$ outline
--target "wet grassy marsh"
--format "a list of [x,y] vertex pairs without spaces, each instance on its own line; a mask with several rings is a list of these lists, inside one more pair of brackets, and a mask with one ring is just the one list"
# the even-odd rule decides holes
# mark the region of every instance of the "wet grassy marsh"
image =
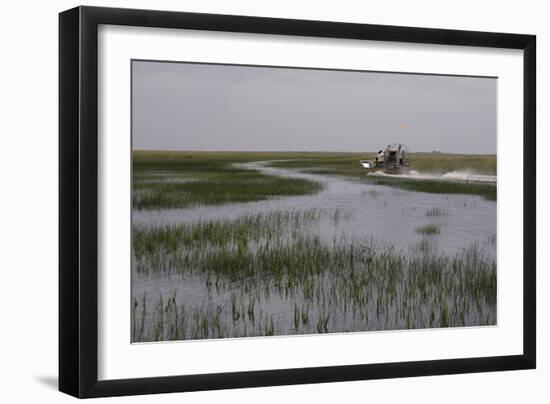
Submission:
[[[270,165],[274,167],[290,168],[316,174],[339,175],[380,185],[392,186],[411,191],[445,194],[479,195],[489,200],[496,200],[496,185],[484,183],[403,178],[365,176],[364,170],[357,161],[375,153],[328,153],[306,152],[163,152],[133,151],[133,207],[139,209],[180,208],[202,204],[218,204],[259,200],[277,196],[303,195],[319,192],[322,188],[320,184],[298,178],[288,179],[265,175],[257,171],[238,167],[238,163],[261,161],[271,161]],[[432,153],[412,153],[410,157],[411,163],[415,170],[427,173],[443,173],[455,171],[469,171],[489,175],[496,175],[496,155],[467,155]]]
[[[496,184],[459,181],[448,181],[433,179],[413,178],[366,176],[364,170],[358,161],[365,158],[372,158],[376,153],[348,154],[324,156],[311,156],[284,161],[276,161],[271,164],[276,167],[299,169],[310,173],[332,175],[339,175],[370,182],[379,185],[394,186],[405,190],[441,194],[479,195],[489,200],[496,200]],[[442,174],[455,171],[472,172],[483,175],[496,175],[496,155],[470,155],[431,153],[410,153],[410,165],[416,172]]]
[[379,185],[392,186],[411,191],[441,194],[476,195],[495,202],[497,198],[497,189],[496,184],[492,184],[469,182],[458,182],[431,180],[396,178],[389,176],[384,177],[367,177],[364,179],[374,184]]
[[496,263],[474,245],[453,257],[439,255],[430,249],[417,249],[415,254],[407,255],[395,250],[392,246],[378,244],[371,240],[350,240],[344,236],[328,240],[309,234],[308,227],[315,226],[322,216],[329,214],[335,219],[342,213],[308,210],[301,212],[274,212],[267,216],[255,215],[236,220],[134,229],[134,268],[139,275],[159,274],[175,277],[196,276],[207,299],[196,303],[183,294],[160,295],[147,304],[146,295],[133,297],[133,341],[151,341],[190,338],[194,339],[373,330],[494,324],[496,297]]
[[[285,161],[276,161],[271,164],[277,167],[311,170],[318,170],[315,172],[350,176],[357,176],[363,174],[364,170],[357,162],[362,159],[372,159],[376,152],[364,152],[360,153],[314,153],[291,156]],[[410,153],[409,158],[412,166],[418,171],[434,173],[441,173],[464,170],[470,170],[481,174],[490,175],[496,175],[496,155],[472,155],[437,153]]]
[[[495,323],[496,285],[496,269],[494,261],[488,261],[474,248],[452,258],[427,254],[408,258],[389,250],[381,250],[359,245],[337,248],[319,244],[315,241],[302,241],[301,245],[282,252],[278,259],[283,260],[299,255],[302,249],[320,265],[309,266],[304,272],[280,271],[263,257],[251,257],[242,261],[237,273],[218,265],[208,266],[204,287],[209,293],[225,296],[214,304],[201,305],[177,300],[175,294],[167,298],[160,295],[153,307],[148,308],[145,299],[134,298],[134,331],[134,341],[154,341],[184,338],[191,335],[193,339],[277,335],[300,333],[464,326],[469,325],[489,325]],[[268,308],[271,300],[283,301],[288,304],[284,312],[273,312]],[[249,274],[246,265],[251,263],[258,264],[259,274]],[[227,290],[237,290],[228,295]]]
[[[275,160],[311,161],[315,159],[331,161],[344,172],[348,155],[312,153],[267,153],[135,152],[133,177],[134,219],[132,230],[132,342],[141,342],[189,339],[225,338],[318,333],[494,325],[496,320],[496,235],[492,223],[494,202],[468,197],[433,198],[420,193],[394,190],[374,181],[349,181],[349,176],[294,175],[295,171],[269,171],[271,166],[290,163]],[[462,238],[462,229],[455,230],[452,242],[461,244],[449,252],[440,248],[457,223],[463,222],[462,209],[483,213],[474,223],[481,231],[479,239]],[[409,232],[386,229],[402,221],[411,223]],[[404,232],[407,245],[391,241]],[[266,162],[265,169],[243,163]],[[168,214],[168,221],[158,221],[159,214]],[[390,221],[379,220],[387,214]],[[135,221],[138,212],[142,220]]]
[[436,235],[440,233],[441,231],[440,226],[439,226],[435,224],[428,224],[430,225],[421,226],[416,228],[416,231],[421,234],[428,235]]
[[202,205],[216,205],[234,202],[250,202],[280,196],[302,195],[319,192],[323,187],[318,183],[301,179],[287,179],[263,174],[257,171],[238,167],[234,164],[265,158],[287,157],[287,154],[260,153],[217,153],[195,152],[189,153],[167,152],[142,152],[138,151],[133,153],[133,188],[132,203],[134,209],[166,209]]

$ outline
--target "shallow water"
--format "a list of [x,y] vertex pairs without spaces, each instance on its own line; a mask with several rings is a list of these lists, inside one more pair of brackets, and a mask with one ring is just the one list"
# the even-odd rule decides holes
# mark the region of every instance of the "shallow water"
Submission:
[[469,171],[453,171],[445,173],[422,173],[412,170],[403,174],[388,174],[381,171],[374,172],[369,175],[378,176],[409,179],[426,180],[453,181],[472,182],[491,183],[495,184],[498,178],[494,175],[487,175],[479,174]]
[[[269,162],[239,164],[245,168],[261,171],[266,174],[292,178],[300,178],[320,182],[325,188],[315,195],[284,197],[255,202],[161,210],[133,210],[132,225],[145,227],[203,221],[237,219],[243,216],[281,211],[295,211],[315,209],[328,213],[306,229],[308,233],[318,235],[327,243],[343,237],[365,243],[369,240],[393,246],[403,254],[411,254],[411,248],[426,239],[430,240],[436,254],[453,256],[476,244],[488,259],[496,258],[496,203],[473,195],[443,195],[408,191],[334,176],[306,173],[269,166]],[[217,310],[222,313],[218,320],[229,331],[224,337],[263,335],[267,323],[272,322],[277,330],[274,334],[317,333],[316,322],[312,321],[297,328],[292,326],[296,308],[306,305],[306,299],[296,290],[291,297],[272,284],[252,283],[256,298],[255,316],[245,319],[244,307],[250,304],[251,295],[240,285],[225,279],[209,281],[204,273],[197,272],[171,275],[147,274],[132,272],[132,296],[139,302],[145,297],[148,309],[154,308],[162,295],[165,302],[172,295],[188,310],[187,317],[192,318],[193,313],[213,313]],[[405,319],[398,315],[399,301],[389,305],[392,314],[380,317],[377,305],[369,304],[360,315],[337,304],[326,303],[308,306],[312,320],[327,315],[330,330],[339,332],[406,328]],[[468,310],[463,325],[495,324],[497,310],[485,308]],[[243,315],[239,321],[232,321],[229,313],[232,300],[238,299],[238,305],[243,308]],[[420,235],[417,228],[433,224],[440,226],[440,233],[432,236]],[[427,306],[418,307],[416,323],[425,324],[430,313]],[[317,287],[329,289],[333,280],[326,273],[315,280]],[[144,320],[146,329],[157,320],[149,314]],[[194,338],[191,334],[192,324],[186,324],[187,334],[182,339]],[[436,306],[436,315],[440,314]]]
[[[134,210],[132,220],[134,225],[157,225],[237,218],[248,214],[267,213],[276,210],[294,210],[314,208],[328,210],[340,210],[344,212],[336,225],[330,217],[320,221],[318,232],[325,240],[331,240],[342,233],[360,240],[372,237],[376,240],[389,243],[405,252],[415,240],[420,241],[423,236],[416,231],[418,227],[435,224],[440,226],[441,232],[435,239],[439,251],[447,255],[453,255],[475,242],[484,247],[489,256],[494,256],[496,252],[494,240],[496,236],[496,203],[478,196],[423,193],[403,190],[388,186],[375,185],[364,182],[348,180],[335,176],[304,173],[287,169],[271,167],[265,162],[240,164],[241,167],[259,170],[266,174],[292,178],[300,178],[319,182],[324,185],[324,190],[314,195],[285,197],[255,202],[231,204],[216,206],[200,206],[193,208],[157,210]],[[439,216],[432,217],[427,216],[428,210],[438,209]]]

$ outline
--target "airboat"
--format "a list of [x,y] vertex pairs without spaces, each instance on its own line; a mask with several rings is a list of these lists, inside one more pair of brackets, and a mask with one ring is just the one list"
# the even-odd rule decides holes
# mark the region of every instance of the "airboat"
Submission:
[[396,143],[387,146],[384,150],[379,150],[376,156],[373,160],[360,160],[361,164],[368,174],[377,171],[382,171],[387,174],[396,174],[405,172],[409,169],[408,152],[406,146],[400,143]]

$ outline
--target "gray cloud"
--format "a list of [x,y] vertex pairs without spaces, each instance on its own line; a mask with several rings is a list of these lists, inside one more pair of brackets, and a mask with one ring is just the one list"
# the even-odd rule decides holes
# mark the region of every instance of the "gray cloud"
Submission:
[[393,142],[400,141],[408,145],[411,151],[440,151],[458,153],[496,153],[496,108],[497,78],[483,78],[337,71],[181,63],[134,61],[132,65],[133,117],[133,144],[135,149],[167,150],[320,151],[371,151]]

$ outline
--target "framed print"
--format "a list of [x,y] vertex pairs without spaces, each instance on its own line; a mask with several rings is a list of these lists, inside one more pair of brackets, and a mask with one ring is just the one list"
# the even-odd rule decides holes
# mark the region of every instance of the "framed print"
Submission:
[[59,14],[60,176],[60,264],[59,389],[78,398],[524,369],[536,367],[535,208],[535,37],[530,35],[478,32],[191,13],[80,7]]

